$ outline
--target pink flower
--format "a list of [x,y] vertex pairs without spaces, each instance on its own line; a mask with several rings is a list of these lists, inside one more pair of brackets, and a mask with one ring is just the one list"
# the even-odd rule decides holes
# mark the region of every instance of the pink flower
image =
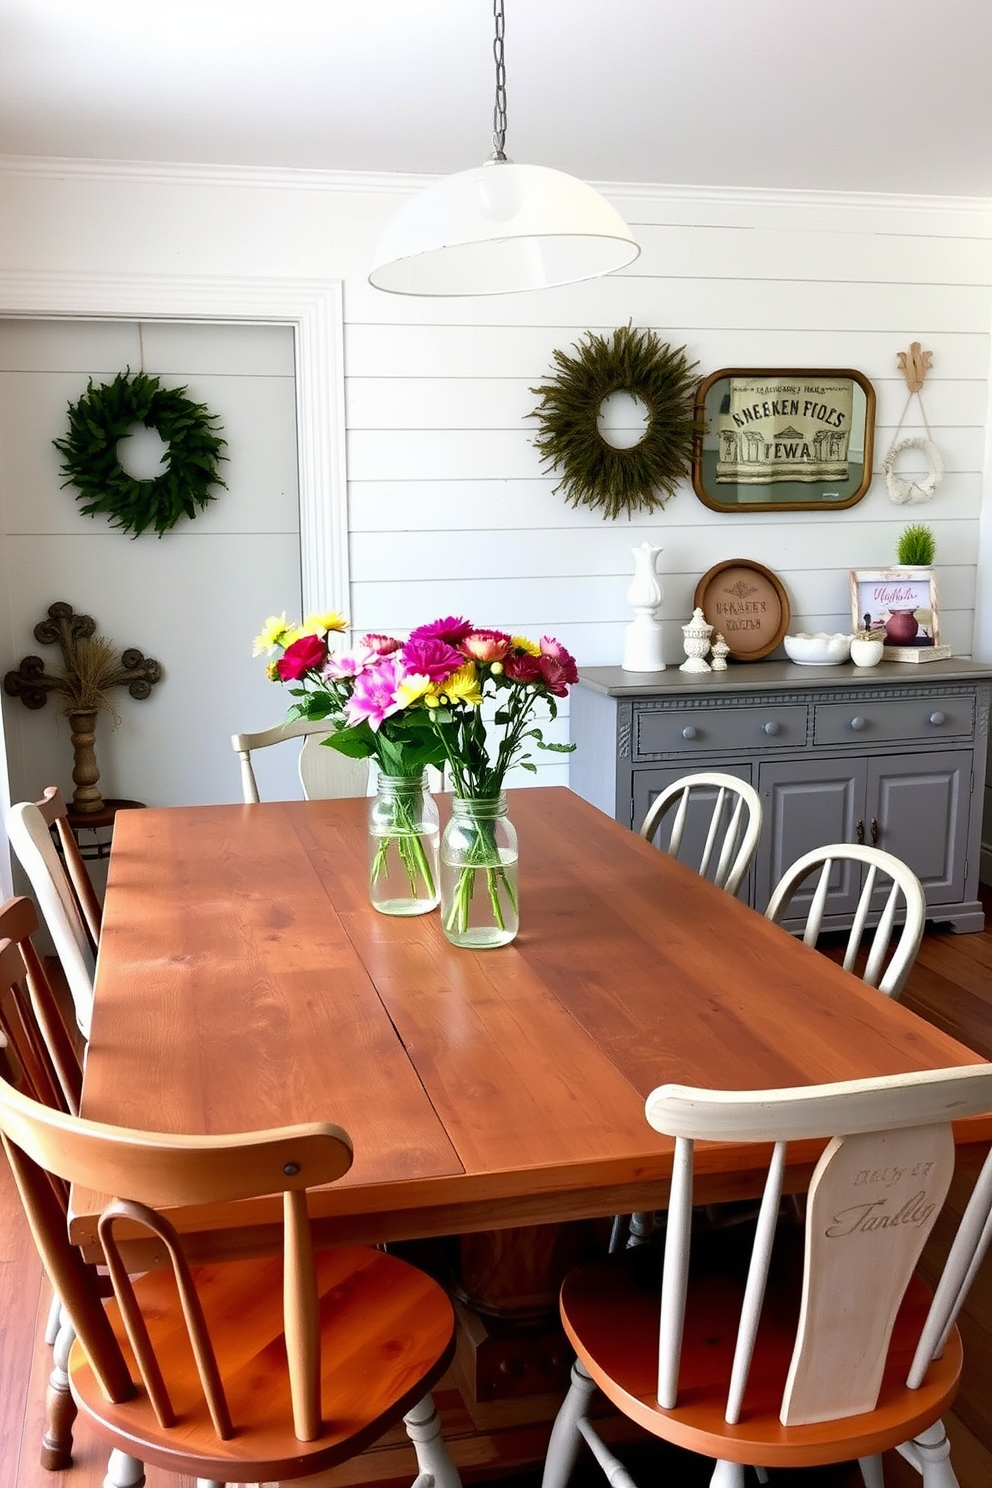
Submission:
[[276,670],[280,679],[284,681],[300,679],[307,671],[320,667],[327,656],[326,639],[313,635],[306,635],[288,646],[276,663]]
[[563,680],[568,684],[575,684],[578,680],[577,666],[574,659],[565,647],[555,639],[546,636],[541,638],[540,642],[542,661],[547,658],[557,663],[561,670]]
[[460,648],[463,653],[478,662],[487,663],[504,660],[512,643],[512,638],[505,633],[493,630],[477,630],[472,632],[460,643]]
[[367,721],[373,732],[377,732],[382,723],[390,716],[399,711],[403,705],[396,697],[396,690],[406,671],[398,661],[384,659],[375,664],[368,666],[356,676],[352,695],[345,705],[345,713],[351,726]]
[[352,653],[344,653],[329,656],[323,669],[326,676],[338,680],[354,678],[363,672],[375,659],[374,654],[365,650],[364,646]]
[[390,655],[401,648],[402,642],[394,637],[373,633],[363,637],[361,643],[362,647],[380,656]]
[[542,676],[541,665],[541,659],[526,652],[521,651],[509,653],[504,662],[504,674],[509,680],[520,683],[527,683],[539,680]]
[[457,646],[474,628],[471,622],[461,617],[448,616],[415,628],[410,634],[409,640],[437,639],[445,642],[451,646]]
[[440,682],[445,680],[464,665],[465,657],[440,637],[422,636],[412,636],[402,648],[401,658],[406,671],[427,676],[434,682]]

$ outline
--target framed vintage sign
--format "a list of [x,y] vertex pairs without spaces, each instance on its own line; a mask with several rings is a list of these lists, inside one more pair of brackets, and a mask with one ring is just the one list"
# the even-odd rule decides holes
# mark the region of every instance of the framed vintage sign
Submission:
[[732,512],[844,509],[863,499],[871,481],[875,402],[874,388],[862,374],[850,369],[761,369],[733,368],[716,371],[699,386],[695,407],[697,427],[693,458],[693,485],[699,499],[713,509]]
[[[940,646],[938,604],[935,579],[931,570],[892,569],[852,570],[850,575],[853,630],[882,630],[885,636],[884,656],[888,659],[936,659],[936,655],[950,655],[950,648]],[[905,652],[902,656],[892,655],[896,651]]]
[[714,626],[714,636],[721,633],[729,647],[729,655],[736,660],[749,661],[764,658],[780,644],[789,627],[790,607],[786,591],[777,575],[759,563],[744,559],[731,559],[715,565],[697,583],[693,605],[702,610],[706,620]]

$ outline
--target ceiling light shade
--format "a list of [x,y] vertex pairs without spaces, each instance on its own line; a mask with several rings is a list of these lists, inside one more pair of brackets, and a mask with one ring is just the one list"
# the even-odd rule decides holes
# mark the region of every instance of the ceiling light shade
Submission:
[[388,226],[377,247],[369,280],[378,289],[399,294],[441,296],[488,295],[547,288],[606,275],[632,262],[641,251],[619,213],[585,182],[553,169],[497,159],[438,181],[406,204]]

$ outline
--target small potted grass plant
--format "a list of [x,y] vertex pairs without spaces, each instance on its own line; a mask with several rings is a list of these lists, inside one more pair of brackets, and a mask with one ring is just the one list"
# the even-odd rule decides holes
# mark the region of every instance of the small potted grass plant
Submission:
[[919,523],[906,526],[899,535],[896,552],[898,568],[917,570],[930,569],[933,565],[935,553],[935,538],[932,528],[926,524]]

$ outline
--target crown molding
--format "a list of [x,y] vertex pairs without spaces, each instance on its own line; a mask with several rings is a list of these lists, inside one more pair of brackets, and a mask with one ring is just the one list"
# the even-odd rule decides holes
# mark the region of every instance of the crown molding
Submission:
[[[0,176],[46,179],[115,180],[214,187],[221,185],[272,189],[351,193],[359,192],[416,193],[437,180],[437,175],[170,162],[0,155]],[[920,211],[991,218],[992,197],[827,191],[803,189],[722,187],[670,183],[589,181],[594,188],[613,200],[633,199],[686,204],[871,210],[899,212]]]

